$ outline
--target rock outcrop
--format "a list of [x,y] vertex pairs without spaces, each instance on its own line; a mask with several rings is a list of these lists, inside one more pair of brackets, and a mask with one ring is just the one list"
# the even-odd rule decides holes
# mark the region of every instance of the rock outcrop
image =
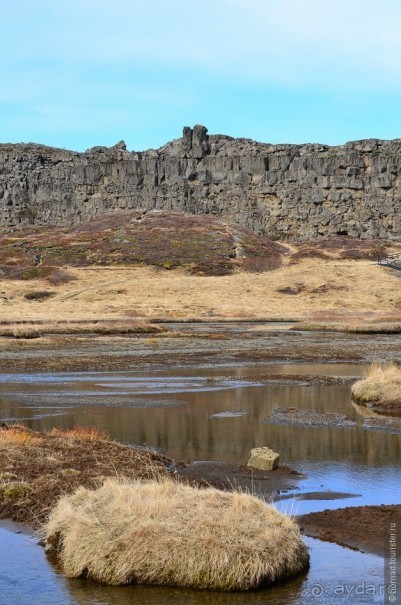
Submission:
[[173,141],[159,149],[139,153],[127,151],[124,141],[110,148],[95,147],[83,153],[79,153],[32,144],[0,144],[0,225],[4,227],[33,224],[38,225],[72,225],[87,220],[101,212],[135,208],[177,210],[197,214],[210,213],[243,225],[258,233],[284,239],[305,240],[324,235],[350,235],[363,238],[401,239],[401,138],[391,141],[371,140],[357,141],[334,147],[318,144],[296,145],[272,145],[220,135],[208,135],[205,127],[197,125],[192,129],[185,126],[182,138]]

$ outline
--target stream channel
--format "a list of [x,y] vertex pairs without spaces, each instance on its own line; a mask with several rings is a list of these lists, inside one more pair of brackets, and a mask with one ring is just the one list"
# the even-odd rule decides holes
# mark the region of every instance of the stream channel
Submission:
[[[351,403],[350,384],[313,384],[302,381],[302,375],[361,377],[364,367],[356,364],[263,364],[208,366],[134,372],[48,373],[9,373],[0,375],[0,421],[21,422],[34,429],[70,428],[77,424],[96,427],[107,432],[110,438],[124,443],[155,448],[178,461],[195,462],[212,460],[239,463],[245,462],[252,447],[267,445],[280,453],[280,462],[304,474],[285,494],[276,494],[276,506],[285,513],[300,514],[339,507],[395,503],[401,486],[401,434],[364,427],[366,420]],[[310,550],[311,566],[308,573],[284,584],[258,592],[230,594],[144,586],[112,587],[100,586],[87,580],[68,580],[47,560],[35,536],[15,524],[2,523],[0,527],[0,603],[6,605],[36,604],[179,605],[243,605],[329,603],[383,603],[382,589],[385,562],[381,558],[310,538],[304,538]],[[339,413],[355,423],[349,426],[300,426],[274,424],[263,422],[275,409],[291,407],[321,413]],[[282,374],[282,381],[269,382],[266,377],[278,374]],[[297,382],[285,379],[297,374]]]

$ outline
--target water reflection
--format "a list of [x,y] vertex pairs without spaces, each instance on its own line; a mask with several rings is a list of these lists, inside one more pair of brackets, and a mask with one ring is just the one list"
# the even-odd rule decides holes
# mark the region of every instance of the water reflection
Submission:
[[37,541],[34,536],[23,533],[13,533],[21,530],[20,526],[8,523],[7,528],[2,524],[0,531],[0,602],[5,605],[21,605],[29,603],[44,605],[76,605],[77,601],[71,596],[65,579],[57,573],[47,560],[43,549],[37,545]]
[[[241,385],[230,383],[229,387],[214,391],[185,391],[178,393],[149,394],[145,396],[132,389],[128,397],[115,400],[111,395],[93,394],[95,387],[92,381],[86,391],[79,382],[79,397],[73,394],[53,392],[48,402],[48,384],[42,390],[40,385],[15,384],[13,392],[0,398],[1,420],[23,420],[36,429],[69,428],[75,424],[94,425],[104,430],[114,439],[127,443],[157,447],[177,459],[243,461],[252,447],[266,444],[280,452],[284,461],[290,463],[307,461],[312,462],[333,460],[378,466],[400,460],[401,440],[397,435],[384,435],[361,429],[361,416],[351,404],[349,385],[311,386],[273,385]],[[356,428],[327,427],[315,428],[266,424],[262,422],[275,408],[292,407],[320,412],[338,412],[357,422]]]
[[[363,367],[349,364],[269,364],[269,365],[180,369],[175,372],[169,371],[118,373],[80,373],[5,375],[0,376],[0,420],[22,420],[34,429],[69,428],[75,425],[96,426],[109,434],[111,438],[125,443],[155,447],[177,460],[217,460],[231,462],[244,462],[253,446],[268,445],[281,454],[281,464],[289,464],[307,475],[301,486],[303,492],[330,491],[359,494],[359,499],[329,502],[324,507],[394,502],[394,485],[401,480],[401,436],[396,434],[387,434],[362,428],[363,418],[351,403],[349,385],[335,384],[328,385],[266,384],[257,382],[258,378],[270,374],[298,374],[361,375]],[[263,420],[276,408],[292,407],[319,412],[333,412],[343,414],[357,423],[354,427],[304,427],[264,424]],[[321,502],[303,501],[295,504],[300,512],[321,510]],[[128,395],[120,395],[121,383]]]
[[[361,367],[347,364],[279,365],[182,369],[176,372],[140,372],[127,374],[89,373],[0,375],[0,419],[22,420],[34,429],[70,428],[76,424],[99,427],[114,439],[126,443],[156,447],[178,460],[216,460],[244,462],[251,447],[268,445],[280,453],[282,464],[288,464],[306,473],[300,490],[287,493],[288,498],[276,503],[282,511],[303,513],[324,508],[377,503],[393,503],[401,480],[401,435],[380,433],[362,429],[363,418],[351,404],[349,385],[287,385],[258,383],[255,378],[269,374],[361,375]],[[0,579],[3,598],[7,604],[26,602],[59,604],[160,605],[216,605],[260,605],[270,602],[280,605],[343,602],[333,592],[339,585],[355,587],[351,603],[382,603],[380,591],[382,563],[380,559],[307,538],[311,553],[311,571],[307,575],[262,592],[229,594],[154,587],[107,587],[83,580],[65,580],[46,562],[42,549],[26,538],[1,530],[0,535]],[[319,412],[333,412],[343,414],[357,423],[354,427],[311,428],[263,424],[263,420],[279,407],[292,407]],[[356,495],[352,497],[321,502],[317,497],[326,490]],[[361,580],[374,586],[376,593],[354,593]],[[315,499],[296,500],[297,493],[311,493]],[[24,567],[25,586],[16,583]],[[324,593],[318,595],[321,585]]]
[[[382,603],[381,585],[383,581],[382,560],[376,556],[363,554],[328,543],[306,538],[311,557],[311,567],[309,573],[262,591],[242,593],[222,593],[165,587],[138,586],[112,587],[102,585],[83,579],[72,580],[63,578],[54,566],[47,561],[43,550],[32,537],[14,533],[0,526],[0,541],[1,549],[0,564],[1,602],[10,605],[19,605],[23,603],[37,603],[41,605],[227,605],[263,605],[267,603],[278,605],[302,605],[344,602],[361,603]],[[352,592],[352,597],[349,601],[338,597],[340,590]],[[23,582],[21,582],[21,570],[23,570]],[[362,589],[369,586],[369,591]]]

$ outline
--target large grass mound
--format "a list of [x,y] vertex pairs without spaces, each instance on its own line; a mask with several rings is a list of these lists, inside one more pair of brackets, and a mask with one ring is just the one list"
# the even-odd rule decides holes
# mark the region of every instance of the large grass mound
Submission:
[[38,228],[34,227],[17,228],[10,234],[9,230],[0,230],[0,267],[3,279],[47,279],[53,286],[71,280],[71,274],[65,271],[65,267],[124,266],[151,266],[169,270],[181,267],[191,274],[210,275],[228,275],[239,269],[249,272],[266,271],[280,267],[286,247],[266,237],[262,237],[243,227],[223,221],[209,215],[192,215],[184,212],[132,210],[105,212],[85,223],[68,229],[57,227]]
[[125,483],[108,479],[96,492],[81,487],[74,494],[61,499],[51,515],[45,530],[45,543],[56,551],[62,563],[64,573],[69,577],[86,576],[104,583],[116,585],[138,582],[142,583],[222,590],[245,590],[276,581],[300,572],[308,566],[309,556],[295,522],[261,500],[248,494],[222,491],[212,488],[200,489],[177,483],[171,480]]
[[358,381],[352,387],[352,397],[358,403],[369,405],[377,412],[392,415],[401,415],[401,369],[394,364],[384,365],[373,364],[370,368],[364,379]]

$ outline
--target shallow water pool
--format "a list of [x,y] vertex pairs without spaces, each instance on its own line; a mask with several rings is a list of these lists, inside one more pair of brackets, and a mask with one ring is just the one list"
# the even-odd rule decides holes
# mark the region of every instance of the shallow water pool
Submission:
[[[267,445],[280,453],[280,462],[305,473],[305,477],[275,503],[281,510],[295,514],[345,506],[395,503],[401,484],[401,435],[363,429],[363,417],[351,403],[349,384],[311,384],[285,381],[287,376],[361,376],[364,367],[353,364],[258,364],[260,365],[189,368],[166,371],[116,373],[0,374],[0,420],[24,422],[33,429],[70,428],[76,424],[96,427],[107,432],[111,438],[125,443],[154,447],[175,459],[189,461],[219,460],[238,463],[246,461],[251,447]],[[242,605],[245,601],[251,605],[273,602],[278,604],[335,603],[382,603],[383,559],[307,538],[311,553],[311,570],[305,576],[264,592],[229,595],[162,588],[138,587],[114,588],[100,587],[90,582],[64,580],[44,557],[43,550],[24,535],[17,535],[3,528],[0,535],[0,557],[0,582],[9,592],[6,603],[21,603],[22,593],[27,602],[44,603],[166,604],[173,603]],[[350,427],[308,427],[267,424],[263,422],[275,409],[292,407],[317,412],[342,414],[356,423]],[[32,572],[26,575],[23,589],[16,584],[20,571],[14,563],[31,557]],[[276,378],[281,373],[284,382],[268,382],[269,374]],[[326,495],[329,491],[345,495],[329,500]],[[50,590],[53,600],[46,602]],[[367,584],[375,588],[367,593]],[[44,594],[37,601],[38,590]]]

